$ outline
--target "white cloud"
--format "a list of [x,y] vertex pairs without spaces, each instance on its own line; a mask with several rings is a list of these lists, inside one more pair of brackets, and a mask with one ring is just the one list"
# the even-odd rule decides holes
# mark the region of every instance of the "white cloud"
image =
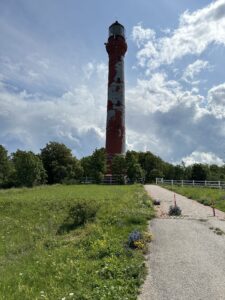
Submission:
[[144,33],[149,32],[150,28],[144,29],[140,24],[134,27],[141,34],[136,34],[136,39],[134,40],[139,42],[139,47],[143,44],[137,54],[138,63],[143,67],[147,67],[152,70],[164,64],[170,64],[188,54],[197,55],[203,53],[209,45],[213,43],[225,46],[225,0],[218,0],[213,2],[204,8],[191,13],[187,11],[181,15],[179,26],[171,35],[160,38],[156,38],[155,35],[147,35]]
[[138,110],[143,110],[143,114],[153,113],[159,111],[165,113],[172,109],[174,107],[181,104],[187,107],[193,104],[196,108],[196,116],[194,114],[193,118],[205,111],[201,107],[204,100],[204,97],[198,94],[198,90],[195,88],[190,91],[188,90],[184,90],[182,85],[178,82],[174,80],[168,80],[166,73],[153,73],[150,79],[137,79],[137,85],[127,91],[127,95],[128,103],[129,108],[135,111]]
[[203,70],[207,68],[209,64],[208,61],[199,60],[199,59],[193,63],[188,65],[183,74],[182,79],[188,82],[192,82],[192,81],[195,77],[197,75]]
[[220,118],[225,118],[225,83],[224,83],[210,89],[208,92],[208,102],[210,111],[214,114],[215,117]]
[[133,40],[134,41],[135,41],[138,47],[139,47],[145,43],[147,41],[151,39],[155,40],[155,31],[151,29],[144,29],[141,24],[140,22],[139,24],[133,27],[131,36]]
[[188,156],[183,158],[182,160],[185,164],[187,166],[191,165],[195,163],[199,163],[211,165],[214,164],[221,166],[225,163],[223,161],[221,158],[217,156],[213,153],[209,152],[201,152],[195,151],[191,153],[192,154]]
[[138,79],[137,85],[127,90],[127,110],[128,144],[130,148],[138,150],[149,150],[170,162],[180,160],[193,152],[205,152],[216,153],[220,156],[223,156],[225,145],[225,117],[220,118],[215,114],[207,103],[210,96],[211,100],[214,104],[213,96],[219,94],[223,99],[224,85],[220,86],[209,91],[209,97],[205,97],[200,94],[198,89],[186,90],[179,82],[168,79],[165,73],[154,73],[150,79]]
[[128,106],[132,109],[136,111],[141,109],[143,114],[153,113],[159,110],[160,111],[165,112],[169,110],[177,101],[177,94],[180,90],[180,85],[175,81],[167,81],[166,74],[164,73],[154,73],[150,79],[138,79],[137,86],[132,88],[127,91]]
[[104,146],[104,137],[106,113],[106,82],[104,81],[105,71],[105,66],[102,63],[93,65],[93,77],[101,78],[95,88],[91,89],[84,84],[66,92],[59,97],[41,96],[27,93],[26,91],[13,93],[3,86],[0,90],[0,104],[1,108],[0,115],[0,128],[1,126],[0,138],[1,142],[8,145],[13,150],[17,147],[24,149],[31,149],[36,152],[50,140],[55,140],[63,142],[73,149],[75,154],[79,156],[90,154],[95,148]]
[[[1,143],[5,144],[10,151],[15,151],[17,147],[23,149],[30,149],[36,152],[50,140],[54,140],[62,142],[69,146],[78,157],[90,154],[95,148],[104,146],[105,140],[106,107],[107,91],[107,82],[106,78],[107,66],[101,63],[93,63],[93,72],[90,78],[85,80],[83,84],[64,93],[60,97],[43,96],[32,94],[25,91],[21,92],[8,90],[3,86],[0,90],[0,125],[1,129],[0,136]],[[223,154],[225,147],[225,128],[224,119],[217,118],[212,111],[201,104],[207,100],[195,89],[191,91],[185,90],[179,82],[168,79],[165,73],[155,73],[148,79],[138,79],[137,84],[131,87],[127,86],[126,91],[126,109],[127,141],[128,149],[132,149],[144,151],[149,150],[170,162],[180,160],[193,152],[215,153],[219,156]],[[210,105],[222,102],[224,85],[212,88],[209,92]],[[88,84],[91,80],[92,85]]]

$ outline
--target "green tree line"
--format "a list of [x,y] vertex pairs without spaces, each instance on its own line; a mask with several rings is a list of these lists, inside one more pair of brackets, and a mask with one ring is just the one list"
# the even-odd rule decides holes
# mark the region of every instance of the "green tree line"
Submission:
[[[79,183],[85,178],[92,178],[96,183],[100,183],[104,177],[109,171],[107,168],[107,158],[104,148],[97,149],[89,156],[78,159],[73,155],[71,150],[65,144],[54,142],[49,142],[38,154],[28,151],[17,150],[16,152],[9,154],[7,150],[4,146],[0,145],[0,188],[20,187],[23,186],[30,187],[43,184],[70,183]],[[139,181],[141,177],[145,182],[154,182],[156,177],[169,179],[206,180],[225,180],[225,164],[221,167],[216,165],[196,164],[187,167],[183,162],[181,165],[173,165],[164,161],[159,157],[149,152],[126,151],[126,155],[116,155],[112,160],[110,168],[110,174],[117,176],[120,183],[124,183],[124,178],[127,178],[127,181],[132,183]]]

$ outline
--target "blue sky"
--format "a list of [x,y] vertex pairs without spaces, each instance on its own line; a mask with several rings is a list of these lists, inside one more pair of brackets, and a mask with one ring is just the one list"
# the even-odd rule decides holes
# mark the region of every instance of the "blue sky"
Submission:
[[72,149],[77,158],[90,154],[95,148],[104,146],[105,140],[106,107],[107,95],[107,68],[108,58],[103,44],[107,39],[108,28],[116,19],[125,26],[128,46],[128,51],[125,57],[127,149],[144,151],[149,150],[170,162],[178,163],[182,160],[187,164],[198,162],[222,164],[225,157],[225,74],[224,67],[225,45],[225,0],[210,1],[160,0],[156,2],[144,0],[104,1],[41,0],[37,1],[21,0],[0,0],[0,33],[1,37],[0,54],[0,142],[11,152],[18,148],[38,152],[47,142],[52,140],[62,142]]

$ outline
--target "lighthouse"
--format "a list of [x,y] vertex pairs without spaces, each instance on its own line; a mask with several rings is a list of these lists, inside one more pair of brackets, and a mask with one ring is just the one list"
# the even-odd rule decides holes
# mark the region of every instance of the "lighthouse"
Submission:
[[117,154],[125,154],[125,142],[126,144],[125,135],[125,95],[124,72],[124,57],[127,50],[127,45],[125,37],[125,31],[124,26],[116,21],[109,28],[109,34],[107,43],[105,44],[107,52],[109,57],[108,70],[108,88],[107,111],[106,134],[106,149],[108,165],[109,173],[111,168],[110,168],[113,157]]

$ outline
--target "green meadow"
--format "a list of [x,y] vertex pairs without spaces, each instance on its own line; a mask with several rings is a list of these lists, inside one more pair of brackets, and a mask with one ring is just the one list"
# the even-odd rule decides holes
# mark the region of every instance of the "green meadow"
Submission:
[[5,190],[0,190],[0,299],[9,300],[13,299],[20,300],[49,299],[53,300],[116,299],[137,299],[139,288],[145,276],[144,253],[143,249],[130,249],[127,244],[129,234],[135,230],[142,232],[147,231],[147,221],[153,217],[153,210],[151,202],[141,185],[123,186],[73,185],[39,186],[31,189],[26,188]]

